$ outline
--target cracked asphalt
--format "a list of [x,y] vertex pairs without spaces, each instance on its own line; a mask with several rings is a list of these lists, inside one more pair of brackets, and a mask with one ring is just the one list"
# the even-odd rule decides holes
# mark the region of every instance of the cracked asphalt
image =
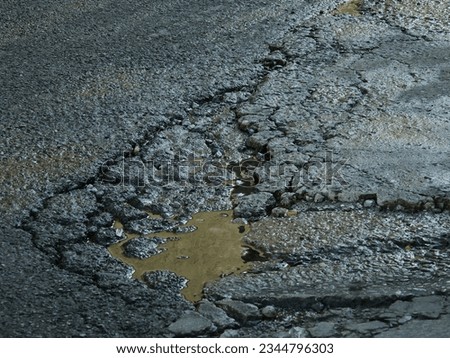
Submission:
[[[444,1],[428,0],[410,2],[390,1],[221,1],[210,4],[204,1],[78,1],[63,5],[56,1],[19,1],[0,3],[0,164],[1,252],[0,335],[4,337],[155,337],[163,336],[282,337],[449,337],[450,232],[449,223],[450,195],[450,74],[449,10]],[[107,248],[125,237],[111,225],[119,219],[127,230],[142,236],[168,230],[176,233],[196,211],[232,210],[238,223],[250,221],[252,229],[242,241],[265,257],[243,274],[226,276],[206,285],[202,302],[193,304],[179,293],[184,279],[164,270],[147,274],[145,283],[132,279],[132,269],[111,256]],[[148,251],[142,238],[135,246],[139,256]],[[148,211],[158,216],[149,220]]]

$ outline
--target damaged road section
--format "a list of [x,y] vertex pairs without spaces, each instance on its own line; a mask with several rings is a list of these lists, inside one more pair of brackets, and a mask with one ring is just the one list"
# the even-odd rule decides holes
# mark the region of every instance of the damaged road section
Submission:
[[[333,0],[323,7],[305,6],[282,14],[288,25],[266,45],[265,52],[251,67],[254,77],[190,99],[174,111],[152,113],[149,128],[125,152],[103,163],[97,174],[85,182],[54,195],[35,208],[20,227],[31,234],[34,247],[58,270],[83,281],[85,285],[115,301],[115,311],[123,303],[132,318],[107,320],[107,327],[89,316],[83,317],[89,326],[96,321],[92,335],[128,334],[137,336],[316,337],[432,336],[449,338],[449,210],[450,206],[449,117],[450,99],[445,89],[449,87],[448,65],[449,47],[448,11],[439,1],[419,1],[407,6],[398,1],[352,1],[341,8],[342,2]],[[124,232],[135,234],[141,239],[124,247],[139,258],[162,253],[162,242],[156,233],[190,231],[188,222],[195,213],[233,210],[235,223],[253,226],[242,243],[263,253],[264,260],[256,261],[240,275],[225,276],[204,286],[203,299],[195,305],[185,300],[179,291],[190,282],[166,268],[144,273],[144,283],[132,279],[133,269],[113,258],[106,248],[125,239]],[[417,14],[426,14],[428,21],[417,20]],[[122,223],[124,228],[114,227],[115,220]]]
[[[421,336],[425,334],[447,337],[449,333],[448,328],[444,328],[444,322],[448,322],[448,295],[450,287],[449,273],[450,223],[448,214],[421,213],[417,215],[401,213],[386,213],[370,210],[324,210],[305,212],[287,219],[267,218],[253,225],[252,230],[245,238],[245,242],[266,253],[270,261],[255,264],[252,270],[244,275],[227,277],[207,287],[207,298],[218,300],[225,298],[252,303],[261,307],[270,306],[278,307],[277,324],[264,325],[268,336],[288,333],[288,329],[280,329],[286,323],[304,328],[306,334],[316,337],[337,336],[341,337],[372,336],[384,332],[382,336],[394,336],[408,332],[412,336]],[[426,333],[417,328],[418,324],[409,322],[414,319],[443,319],[436,322],[436,329]],[[242,331],[245,336],[253,333]],[[416,326],[415,330],[409,326]]]

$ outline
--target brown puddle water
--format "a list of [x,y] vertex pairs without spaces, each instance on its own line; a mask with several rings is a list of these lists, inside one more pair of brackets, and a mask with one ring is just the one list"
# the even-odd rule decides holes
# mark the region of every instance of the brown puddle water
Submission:
[[[241,239],[250,230],[248,225],[232,223],[232,210],[229,211],[201,212],[193,215],[192,219],[184,226],[195,225],[197,230],[185,233],[161,232],[144,235],[139,235],[126,233],[126,239],[109,247],[110,254],[133,267],[135,271],[133,277],[141,280],[144,273],[148,271],[161,270],[169,270],[190,280],[181,293],[189,300],[193,302],[199,301],[202,297],[203,286],[207,282],[229,274],[242,272],[250,266],[241,258],[243,249]],[[124,255],[122,245],[138,236],[153,237],[178,237],[180,240],[171,240],[159,246],[166,251],[146,259],[131,258]],[[121,224],[116,222],[114,227],[121,228]]]
[[350,0],[347,2],[342,4],[335,10],[335,14],[348,14],[354,16],[360,16],[361,14],[361,9],[363,4],[362,0]]

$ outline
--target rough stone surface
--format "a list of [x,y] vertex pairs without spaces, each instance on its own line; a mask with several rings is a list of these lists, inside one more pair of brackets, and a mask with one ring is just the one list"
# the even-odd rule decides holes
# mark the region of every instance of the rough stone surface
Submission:
[[240,322],[244,324],[248,321],[261,319],[262,315],[257,306],[239,301],[234,300],[224,299],[225,300],[217,301],[216,304],[223,309],[226,313]]
[[256,220],[261,218],[267,215],[267,211],[276,204],[275,199],[271,193],[261,192],[263,193],[252,194],[239,198],[239,201],[237,205],[234,209],[234,216],[249,219]]
[[313,327],[309,329],[309,333],[310,333],[312,337],[319,338],[333,337],[336,333],[335,324],[331,322],[319,322],[318,324]]
[[309,337],[307,330],[301,327],[293,327],[287,331],[283,331],[274,333],[273,336],[275,338],[305,338]]
[[375,336],[377,337],[386,338],[393,338],[391,337],[401,338],[450,338],[450,315],[446,314],[437,320],[413,320],[406,323],[400,326],[386,331]]
[[145,273],[143,277],[146,284],[150,287],[154,289],[165,290],[171,290],[178,291],[185,287],[187,283],[187,279],[179,276],[172,272],[164,270],[154,271]]
[[169,331],[174,334],[178,337],[194,337],[208,333],[214,331],[212,322],[201,315],[197,313],[193,312],[188,312],[183,315],[176,321],[168,327]]
[[378,321],[371,321],[369,322],[359,323],[355,323],[347,325],[344,327],[347,329],[363,335],[372,333],[372,331],[380,331],[389,327],[386,323]]
[[265,318],[272,319],[276,317],[277,315],[277,311],[276,307],[272,306],[266,306],[261,309],[261,313]]
[[201,301],[198,307],[198,312],[203,316],[212,321],[217,328],[221,331],[238,326],[237,322],[232,318],[227,315],[224,310],[221,309],[211,302],[207,301]]
[[389,310],[399,314],[400,315],[406,315],[417,316],[421,318],[425,318],[436,319],[442,314],[444,305],[444,297],[436,296],[427,296],[423,297],[418,297],[414,298],[411,302],[405,301],[397,301],[392,304],[389,308]]
[[277,208],[273,208],[271,212],[271,216],[276,217],[284,217],[288,216],[288,210],[285,208],[275,207]]
[[60,264],[64,269],[87,276],[92,276],[104,272],[121,274],[126,276],[131,277],[132,271],[131,267],[123,265],[118,265],[116,260],[100,246],[87,243],[81,243],[70,246],[70,249],[64,251],[61,256]]
[[123,245],[124,254],[130,257],[136,257],[134,258],[144,259],[152,256],[162,252],[162,249],[158,248],[159,245],[166,242],[168,239],[155,236],[156,237],[141,237],[135,238],[129,241]]
[[100,227],[94,234],[92,240],[93,241],[99,245],[108,246],[119,241],[123,239],[123,236],[121,232],[116,230],[116,229],[108,227]]
[[126,223],[124,227],[128,232],[135,233],[141,235],[145,235],[162,231],[170,231],[175,227],[175,223],[169,220],[161,219],[150,219],[152,220],[144,219],[140,219],[138,220],[133,220]]
[[[285,338],[304,338],[308,337],[307,331],[304,328],[300,327],[292,327],[288,332],[288,336]],[[280,338],[282,338],[281,336]]]
[[225,331],[219,336],[222,338],[238,338],[239,336],[239,331],[233,329],[229,329]]

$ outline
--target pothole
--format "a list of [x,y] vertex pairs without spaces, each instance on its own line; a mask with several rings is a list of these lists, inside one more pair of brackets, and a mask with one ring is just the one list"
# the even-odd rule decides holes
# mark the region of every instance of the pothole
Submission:
[[[110,253],[123,262],[133,267],[135,271],[133,277],[142,281],[144,273],[151,271],[166,270],[173,272],[180,276],[185,277],[188,281],[187,285],[181,292],[185,298],[193,302],[199,301],[202,297],[202,291],[205,283],[233,273],[241,273],[249,268],[249,257],[258,257],[257,253],[248,254],[249,248],[244,247],[241,240],[243,236],[249,232],[250,228],[247,224],[233,222],[232,211],[201,212],[193,215],[191,220],[174,231],[166,231],[143,235],[139,235],[125,232],[126,239],[109,247]],[[124,244],[138,237],[154,238],[155,236],[161,238],[171,238],[157,248],[163,251],[150,257],[143,259],[127,256],[124,251]],[[115,225],[118,229],[123,228],[120,222],[116,221]],[[194,230],[183,230],[183,228],[191,228],[195,226]]]

